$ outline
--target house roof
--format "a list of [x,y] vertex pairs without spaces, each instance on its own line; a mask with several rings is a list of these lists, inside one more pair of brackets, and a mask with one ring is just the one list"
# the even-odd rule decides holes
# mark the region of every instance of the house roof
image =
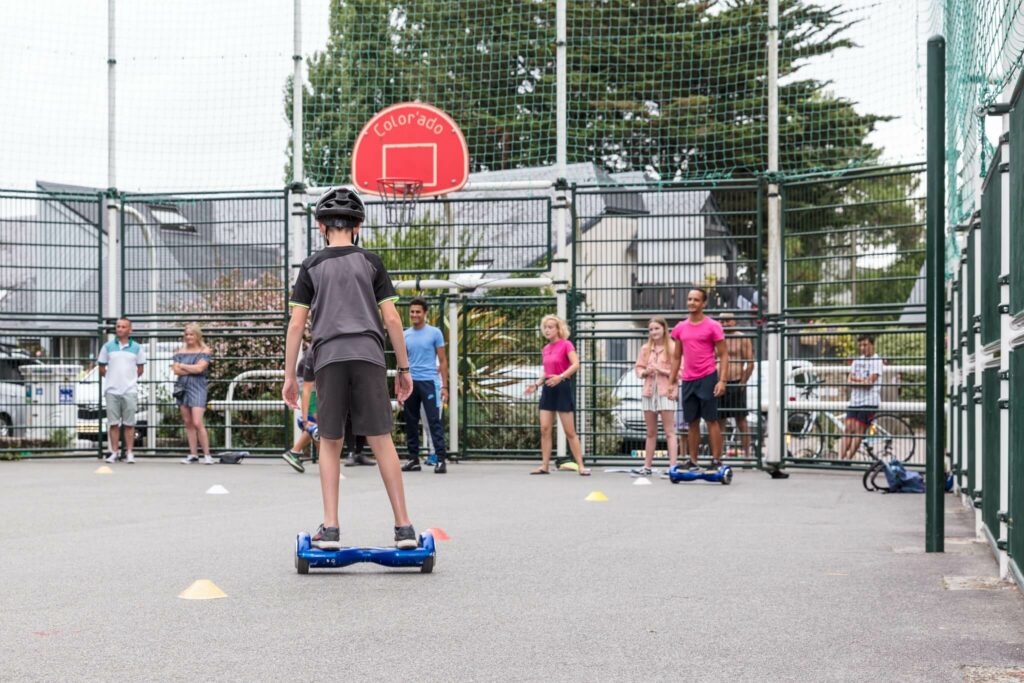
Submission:
[[[100,223],[100,206],[97,195],[102,191],[96,188],[45,181],[37,181],[36,186],[39,191],[53,197],[50,201],[57,202],[66,209],[70,211],[84,222],[94,224]],[[59,195],[85,195],[90,197],[75,198],[65,197]]]
[[[161,197],[154,201],[178,209],[186,222],[196,227],[194,234],[163,228],[153,212],[154,200],[130,201],[126,205],[138,211],[152,238],[158,284],[156,294],[158,311],[171,311],[198,300],[217,278],[229,272],[238,272],[244,279],[253,279],[267,272],[283,273],[283,196],[278,195]],[[4,262],[27,265],[0,270],[0,289],[14,290],[0,301],[0,312],[93,315],[97,313],[100,278],[97,247],[101,242],[106,249],[106,237],[97,235],[98,203],[63,196],[67,193],[96,195],[99,190],[39,181],[36,187],[54,199],[40,198],[36,216],[5,222],[5,234],[21,237],[4,246]],[[126,313],[148,312],[150,251],[143,232],[131,212],[127,212],[124,238]],[[68,264],[75,267],[39,270],[44,263],[50,265]],[[56,221],[62,224],[62,231],[44,231]]]

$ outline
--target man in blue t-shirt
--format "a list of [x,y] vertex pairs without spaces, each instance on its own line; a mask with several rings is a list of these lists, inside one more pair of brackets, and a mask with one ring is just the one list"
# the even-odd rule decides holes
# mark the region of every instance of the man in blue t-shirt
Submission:
[[404,402],[404,411],[409,459],[402,467],[403,471],[418,471],[422,469],[419,461],[420,439],[420,411],[421,405],[425,412],[434,449],[437,457],[434,472],[440,474],[446,473],[446,452],[444,431],[439,411],[436,380],[440,369],[440,383],[441,404],[448,400],[447,379],[447,361],[443,335],[439,329],[426,323],[427,302],[423,298],[417,297],[410,302],[409,313],[412,326],[403,331],[408,352],[413,386],[412,395]]

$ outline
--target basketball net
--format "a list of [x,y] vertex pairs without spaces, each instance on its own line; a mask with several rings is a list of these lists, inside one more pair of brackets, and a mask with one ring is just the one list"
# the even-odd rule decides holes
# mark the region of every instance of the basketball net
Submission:
[[408,178],[381,178],[376,180],[379,194],[384,203],[387,225],[394,227],[406,227],[410,225],[414,217],[417,204],[423,185],[422,181]]

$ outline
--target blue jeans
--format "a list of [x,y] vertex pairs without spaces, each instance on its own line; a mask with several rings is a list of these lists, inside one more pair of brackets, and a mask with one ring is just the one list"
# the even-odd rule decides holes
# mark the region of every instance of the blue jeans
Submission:
[[412,393],[404,405],[404,414],[406,426],[406,440],[409,457],[413,459],[419,458],[420,444],[420,410],[421,404],[425,412],[432,441],[439,462],[446,459],[446,452],[444,430],[437,404],[437,388],[433,380],[414,380]]

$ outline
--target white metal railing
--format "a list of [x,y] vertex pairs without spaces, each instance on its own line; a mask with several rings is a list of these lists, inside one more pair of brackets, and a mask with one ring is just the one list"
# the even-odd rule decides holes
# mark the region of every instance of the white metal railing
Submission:
[[225,400],[212,401],[208,404],[209,410],[223,410],[225,414],[224,426],[225,430],[225,438],[224,443],[226,449],[232,449],[232,412],[236,410],[244,410],[266,412],[280,410],[284,402],[280,399],[246,400],[234,400],[235,388],[241,381],[256,378],[279,378],[283,380],[286,373],[282,370],[251,370],[240,373],[230,382]]
[[[223,410],[225,414],[224,426],[225,434],[224,445],[227,450],[233,447],[232,433],[232,412],[241,410],[261,412],[273,412],[281,409],[283,405],[282,399],[240,400],[234,399],[235,388],[241,381],[256,378],[284,378],[286,373],[282,370],[251,370],[240,373],[230,382],[225,400],[209,401],[208,410]],[[391,403],[393,411],[397,409],[397,402],[392,398]],[[392,378],[395,374],[394,370],[388,370],[387,375]]]
[[[842,411],[848,409],[848,402],[836,400],[805,398],[786,401],[785,409],[792,411]],[[811,373],[818,376],[837,375],[844,376],[849,373],[849,365],[811,365],[791,368],[786,375],[786,386],[793,386],[792,380],[798,375]],[[877,412],[920,413],[926,413],[926,401],[882,401]],[[884,365],[883,370],[883,378],[886,374],[911,373],[926,373],[926,365]],[[762,410],[767,410],[767,402],[762,400]]]

